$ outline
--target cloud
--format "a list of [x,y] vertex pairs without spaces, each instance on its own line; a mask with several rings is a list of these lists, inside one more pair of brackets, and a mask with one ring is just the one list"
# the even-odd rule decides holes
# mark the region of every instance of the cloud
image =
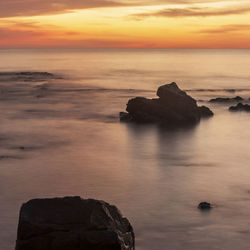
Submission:
[[221,34],[237,32],[241,32],[250,31],[250,25],[246,24],[235,24],[231,25],[224,25],[219,27],[208,29],[204,29],[197,31],[197,33],[212,34]]
[[205,17],[220,16],[233,15],[244,14],[250,12],[250,8],[249,6],[247,7],[238,7],[222,9],[210,8],[191,7],[189,8],[171,8],[165,9],[158,11],[142,13],[130,15],[133,18],[139,20],[149,17],[164,17],[168,18],[185,17]]
[[108,34],[96,36],[92,34],[83,32],[78,32],[66,31],[55,25],[51,25],[41,26],[38,22],[16,21],[2,21],[0,27],[0,48],[69,48],[127,48],[131,47],[135,48],[148,47],[153,47],[154,44],[147,42],[143,40],[139,40],[132,38],[128,36],[124,36],[116,34],[106,35]]
[[[232,2],[235,2],[235,0],[153,0],[155,1],[149,0],[124,0],[123,3],[125,3],[128,5],[141,5],[139,6],[148,5],[171,5],[188,4],[195,4],[200,3],[204,4],[211,3]],[[241,2],[249,2],[249,0],[241,0]]]
[[0,40],[1,42],[5,40],[10,42],[14,42],[17,40],[24,40],[28,41],[34,39],[40,39],[42,38],[67,36],[69,35],[73,37],[79,35],[79,33],[78,32],[74,32],[61,30],[58,26],[54,25],[45,25],[41,26],[38,22],[16,21],[3,21],[1,22],[0,31],[0,35],[1,39]]
[[118,39],[111,38],[86,38],[80,37],[76,39],[73,35],[79,35],[69,32],[59,33],[55,34],[54,32],[39,31],[11,30],[0,28],[0,35],[3,39],[1,37],[0,44],[0,48],[131,48],[154,47],[154,44],[143,41],[130,41],[125,39],[122,41]]
[[[112,7],[130,6],[165,5],[171,5],[200,3],[223,2],[227,1],[228,2],[236,0],[154,0],[156,1],[148,0],[0,0],[0,18],[12,17],[25,16],[30,16],[52,14],[56,14],[70,12],[79,9],[95,8]],[[243,2],[248,0],[240,0]]]
[[0,0],[0,18],[8,17],[25,16],[29,16],[49,14],[55,14],[67,12],[77,9],[81,9],[101,7],[109,7],[120,6],[125,5],[120,2],[111,0]]

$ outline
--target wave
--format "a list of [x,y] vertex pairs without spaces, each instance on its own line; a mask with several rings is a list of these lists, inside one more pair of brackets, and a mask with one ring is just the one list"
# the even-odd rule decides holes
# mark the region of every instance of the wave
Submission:
[[93,88],[85,87],[81,88],[77,87],[68,87],[71,85],[67,84],[66,86],[64,85],[60,85],[60,88],[55,87],[55,85],[45,84],[39,84],[41,85],[36,85],[35,88],[41,90],[47,90],[50,92],[56,92],[60,93],[69,92],[91,92],[95,93],[110,92],[132,93],[141,93],[146,92],[151,93],[155,92],[153,90],[143,89],[131,89],[113,88],[105,88],[91,87]]
[[187,89],[184,91],[189,92],[227,92],[231,93],[238,92],[243,92],[250,91],[250,88],[236,88],[238,89],[230,88],[225,88],[223,89]]
[[51,79],[62,79],[62,78],[58,76],[48,72],[32,72],[28,71],[26,72],[0,72],[0,82],[12,81],[31,82],[35,82],[39,81],[40,82],[45,81]]

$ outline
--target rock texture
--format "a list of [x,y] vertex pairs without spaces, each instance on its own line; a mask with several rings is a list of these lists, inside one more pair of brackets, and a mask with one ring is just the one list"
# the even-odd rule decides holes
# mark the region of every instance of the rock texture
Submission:
[[213,115],[213,112],[208,108],[204,106],[198,107],[195,99],[188,95],[178,87],[176,83],[172,82],[174,83],[164,85],[158,88],[157,94],[159,98],[152,99],[148,99],[143,97],[137,97],[129,100],[127,106],[127,113],[120,113],[120,117],[121,121],[132,121],[140,123],[157,123],[172,126],[181,126],[195,123],[199,121],[201,117],[208,117]]
[[241,98],[243,97],[237,96],[233,98],[223,98],[221,97],[212,99],[208,102],[216,103],[235,102],[239,102],[245,99]]
[[231,111],[245,111],[250,112],[250,105],[246,104],[239,103],[235,106],[232,106],[228,109]]
[[16,250],[104,250],[134,250],[134,234],[133,229],[128,220],[124,218],[116,207],[105,202],[91,199],[82,199],[79,197],[67,197],[63,198],[43,199],[34,199],[22,205],[20,213],[16,246]]

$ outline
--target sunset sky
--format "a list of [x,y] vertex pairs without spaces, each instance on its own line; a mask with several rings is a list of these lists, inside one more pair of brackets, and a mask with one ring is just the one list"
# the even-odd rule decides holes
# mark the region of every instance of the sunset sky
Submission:
[[45,47],[72,48],[168,48],[250,48],[250,0],[177,0],[173,1],[169,0],[115,0],[111,1],[107,0],[0,0],[0,48],[41,48]]

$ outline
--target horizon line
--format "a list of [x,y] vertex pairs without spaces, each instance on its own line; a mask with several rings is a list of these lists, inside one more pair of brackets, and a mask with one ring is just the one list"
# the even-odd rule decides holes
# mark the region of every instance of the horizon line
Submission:
[[0,50],[23,50],[27,49],[32,50],[30,49],[39,50],[53,49],[76,50],[82,49],[89,50],[106,50],[104,49],[111,50],[249,50],[250,48],[250,47],[243,48],[231,47],[224,48],[218,47],[213,48],[209,47],[199,48],[201,47],[176,47],[178,48],[164,47],[161,48],[155,47],[156,48],[152,47],[0,47]]

